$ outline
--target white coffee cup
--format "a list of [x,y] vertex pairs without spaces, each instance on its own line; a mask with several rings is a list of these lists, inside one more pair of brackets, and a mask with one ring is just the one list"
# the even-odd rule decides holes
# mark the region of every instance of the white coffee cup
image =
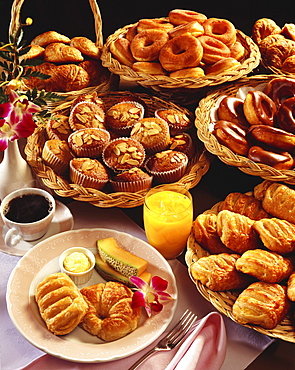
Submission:
[[[39,239],[45,235],[49,228],[54,216],[56,207],[55,199],[53,197],[50,193],[42,189],[36,188],[25,188],[14,191],[6,196],[2,201],[0,207],[0,213],[4,224],[8,229],[4,237],[5,244],[10,247],[13,247],[23,240],[26,241],[34,241]],[[48,203],[48,208],[46,214],[41,218],[35,221],[27,222],[27,220],[21,221],[16,221],[9,218],[10,217],[8,211],[11,207],[10,207],[16,200],[22,198],[27,195],[36,195],[34,194],[40,195],[46,199]],[[35,203],[34,207],[31,202],[28,205],[28,209],[36,212],[36,216],[40,215],[41,211]]]

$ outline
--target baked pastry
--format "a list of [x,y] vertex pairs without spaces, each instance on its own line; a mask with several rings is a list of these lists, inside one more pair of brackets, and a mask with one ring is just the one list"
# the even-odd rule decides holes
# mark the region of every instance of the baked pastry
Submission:
[[48,276],[38,284],[35,293],[35,297],[41,317],[44,320],[49,331],[56,335],[64,335],[69,333],[77,327],[87,312],[88,306],[79,290],[70,278],[65,273],[56,273]]
[[290,222],[295,224],[295,191],[286,185],[266,180],[254,187],[254,196],[262,201],[262,205],[265,210],[272,215],[281,219],[286,220]]
[[104,129],[96,128],[86,128],[75,131],[69,136],[68,141],[69,146],[74,155],[78,157],[84,157],[95,158],[100,156],[105,146],[110,140],[110,133]]
[[86,37],[79,36],[81,37],[76,37],[72,38],[70,42],[70,46],[75,48],[77,49],[84,55],[94,59],[99,59],[100,55],[100,51],[98,47],[97,47],[95,43]]
[[220,238],[223,243],[228,248],[240,254],[244,253],[246,250],[255,249],[259,246],[259,239],[253,227],[255,221],[246,216],[233,212],[227,210],[223,210],[218,213],[217,220],[217,231]]
[[251,280],[250,277],[238,271],[235,266],[236,261],[240,256],[236,254],[220,253],[222,254],[211,255],[206,257],[202,257],[197,261],[192,263],[190,267],[190,272],[193,278],[200,281],[204,285],[208,288],[214,291],[222,291],[234,289],[243,289],[248,286]]
[[155,112],[155,116],[164,120],[168,123],[170,134],[171,135],[176,135],[188,130],[192,125],[192,122],[190,118],[185,113],[173,108],[167,109],[161,108],[163,109],[157,109]]
[[105,113],[106,109],[104,101],[101,98],[96,95],[98,95],[96,91],[93,91],[95,92],[82,94],[75,98],[72,103],[71,105],[70,112],[78,103],[83,102],[90,102],[94,103],[100,107]]
[[69,118],[69,122],[70,126],[74,131],[79,129],[86,128],[98,128],[105,129],[104,120],[105,122],[105,113],[101,107],[101,106],[94,103],[90,101],[82,101],[74,106],[70,113]]
[[46,46],[44,53],[44,59],[46,62],[59,63],[67,63],[72,62],[70,63],[80,62],[84,60],[83,56],[79,50],[68,45],[66,45],[62,43],[53,43]]
[[265,55],[265,59],[267,64],[279,68],[281,68],[285,60],[285,59],[294,54],[295,41],[286,39],[281,41],[274,43],[267,48]]
[[285,38],[283,35],[279,34],[273,34],[266,37],[260,42],[259,46],[259,50],[263,59],[265,60],[266,58],[266,54],[268,49],[272,44],[277,43],[284,42]]
[[79,67],[82,67],[88,74],[90,78],[90,86],[96,86],[104,83],[108,81],[110,74],[109,70],[106,68],[102,66],[102,62],[100,60],[88,59],[79,63]]
[[119,173],[111,178],[110,182],[115,192],[135,192],[146,189],[150,188],[152,184],[153,177],[145,172],[139,168],[134,167],[126,171]]
[[192,228],[192,234],[197,242],[206,250],[212,254],[227,253],[234,253],[222,243],[219,236],[217,232],[217,215],[213,213],[208,213],[206,214],[204,213],[197,216],[193,223]]
[[59,33],[55,31],[47,31],[37,36],[32,40],[31,45],[38,45],[44,47],[52,43],[62,43],[69,44],[71,40],[66,36]]
[[287,283],[287,294],[288,298],[292,301],[295,301],[295,270],[290,276]]
[[61,140],[57,139],[50,139],[45,142],[42,152],[42,158],[45,164],[52,168],[58,175],[62,174],[67,170],[70,160],[74,157],[71,153],[68,145],[66,141]]
[[267,18],[262,18],[257,20],[254,24],[252,31],[252,37],[255,43],[259,45],[267,36],[275,34],[279,34],[281,33],[281,29],[276,23],[276,22],[271,19]]
[[229,193],[224,200],[220,205],[219,210],[228,210],[248,217],[254,220],[258,220],[260,219],[269,217],[268,213],[263,209],[261,202],[253,196],[237,192]]
[[50,139],[55,139],[67,141],[68,138],[72,131],[69,125],[69,123],[68,116],[64,115],[65,114],[55,113],[57,114],[52,114],[51,118],[48,121],[46,125],[46,130],[47,134]]
[[30,45],[30,48],[28,52],[20,57],[20,60],[32,59],[36,58],[41,59],[45,56],[44,55],[45,48],[42,47],[38,45]]
[[237,270],[250,275],[261,281],[269,283],[278,283],[287,278],[288,278],[293,271],[293,266],[289,259],[285,258],[277,253],[267,251],[260,249],[246,251],[236,262],[236,266]]
[[293,252],[295,249],[295,225],[287,221],[276,218],[270,218],[266,219],[262,219],[254,222],[253,229],[257,232],[265,247],[270,250],[282,254],[287,254]]
[[81,289],[81,293],[84,297],[88,305],[88,310],[81,323],[80,326],[89,333],[98,337],[105,341],[111,341],[116,340],[125,336],[136,329],[140,319],[141,311],[141,307],[132,308],[131,302],[133,293],[128,287],[118,282],[107,282],[94,285],[87,287]]
[[189,157],[187,158],[192,159],[195,154],[195,150],[193,141],[191,136],[187,133],[183,133],[174,136],[170,138],[167,149],[179,151],[184,153]]
[[235,320],[241,324],[249,324],[258,325],[266,329],[273,329],[279,324],[286,314],[290,305],[287,296],[286,287],[275,283],[254,282],[239,295],[232,308],[232,313]]

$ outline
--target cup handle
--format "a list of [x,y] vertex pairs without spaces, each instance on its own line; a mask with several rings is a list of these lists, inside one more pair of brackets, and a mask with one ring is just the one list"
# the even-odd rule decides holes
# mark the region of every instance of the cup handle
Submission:
[[22,236],[20,235],[18,230],[17,229],[13,227],[14,228],[11,228],[7,231],[4,239],[5,243],[8,247],[14,247],[22,240]]

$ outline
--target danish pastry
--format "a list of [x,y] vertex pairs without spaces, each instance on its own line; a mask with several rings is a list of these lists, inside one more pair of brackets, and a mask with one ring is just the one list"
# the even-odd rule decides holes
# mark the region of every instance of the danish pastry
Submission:
[[64,335],[69,333],[76,328],[83,318],[87,311],[87,304],[79,290],[70,278],[65,273],[56,273],[48,276],[38,284],[35,294],[35,298],[42,318],[45,322],[48,329],[55,335]]
[[290,305],[288,300],[285,286],[263,282],[254,282],[240,294],[233,305],[232,312],[234,319],[241,324],[250,324],[259,325],[266,329],[272,329],[276,327],[284,317],[288,310]]

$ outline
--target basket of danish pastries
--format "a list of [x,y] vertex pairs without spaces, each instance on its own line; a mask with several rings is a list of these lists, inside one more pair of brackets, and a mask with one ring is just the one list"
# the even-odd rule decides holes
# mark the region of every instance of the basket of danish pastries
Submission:
[[160,18],[146,19],[141,19],[137,22],[123,27],[108,37],[104,45],[101,58],[104,66],[114,73],[131,82],[136,83],[146,88],[151,89],[157,94],[175,101],[181,104],[189,104],[198,100],[198,89],[221,84],[228,81],[234,81],[248,74],[257,67],[260,61],[260,53],[258,47],[251,38],[247,36],[241,31],[236,29],[233,23],[226,19],[208,17],[204,14],[189,10],[173,9],[169,13]]
[[[63,100],[64,104],[69,103],[82,93],[103,92],[117,88],[118,84],[118,78],[102,65],[100,58],[103,44],[102,25],[102,20],[99,8],[95,0],[89,0],[90,7],[93,14],[95,34],[96,39],[92,40],[82,35],[77,35],[71,38],[55,30],[49,30],[41,34],[36,35],[33,39],[29,41],[29,51],[20,57],[24,60],[30,60],[33,62],[24,68],[31,70],[30,77],[22,80],[23,90],[30,89],[44,90],[48,92],[56,92]],[[11,11],[11,18],[9,30],[9,35],[15,35],[21,22],[21,10],[24,0],[14,0]],[[60,100],[48,102],[48,106],[51,110],[60,105]],[[34,73],[43,74],[47,78],[34,77]]]
[[194,116],[191,111],[173,103],[142,93],[132,93],[128,91],[113,91],[104,93],[82,94],[73,101],[71,107],[53,112],[50,119],[40,125],[28,139],[25,149],[27,160],[33,170],[46,186],[52,189],[61,197],[70,197],[76,200],[89,202],[99,207],[116,207],[129,208],[142,205],[146,191],[155,184],[179,182],[183,184],[189,189],[195,186],[209,169],[211,157],[197,138],[193,124]]
[[278,25],[275,20],[267,18],[261,18],[254,23],[252,31],[252,40],[258,45],[261,55],[261,61],[263,66],[274,73],[279,74],[289,75],[294,77],[295,73],[295,23],[286,23],[282,26]]
[[295,283],[295,223],[294,212],[295,190],[289,185],[268,180],[264,180],[254,187],[253,191],[245,194],[237,192],[229,193],[224,200],[216,204],[212,208],[197,216],[193,222],[192,232],[188,240],[186,258],[190,277],[203,297],[213,304],[213,306],[236,322],[272,337],[278,338],[295,343],[294,295]]
[[200,101],[196,111],[196,118],[195,122],[199,139],[204,142],[206,149],[228,165],[237,167],[245,173],[270,180],[279,181],[295,185],[294,159],[295,129],[294,111],[295,95],[295,80],[283,75],[257,75],[241,79],[234,84],[227,84],[221,89],[212,92]]

